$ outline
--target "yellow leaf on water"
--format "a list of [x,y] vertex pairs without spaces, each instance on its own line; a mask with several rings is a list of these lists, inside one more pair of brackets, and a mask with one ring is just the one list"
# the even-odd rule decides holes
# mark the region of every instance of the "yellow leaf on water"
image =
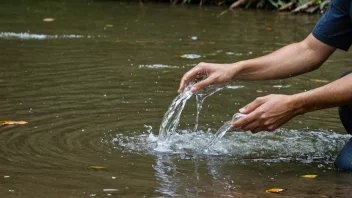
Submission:
[[19,125],[28,124],[28,122],[24,121],[12,121],[7,120],[3,121],[0,121],[0,125]]
[[56,19],[52,18],[44,18],[43,21],[46,22],[52,22]]
[[90,169],[99,170],[106,169],[106,167],[102,166],[89,166]]
[[272,31],[274,30],[270,27],[267,27],[266,30],[268,31]]
[[279,193],[283,191],[284,191],[284,189],[276,188],[271,188],[273,189],[269,189],[264,192],[269,193]]
[[329,81],[328,80],[314,79],[310,79],[310,81],[322,83],[328,83]]
[[317,175],[303,175],[300,177],[304,178],[313,179],[317,177]]
[[105,27],[113,28],[112,27],[114,26],[111,24],[106,24]]

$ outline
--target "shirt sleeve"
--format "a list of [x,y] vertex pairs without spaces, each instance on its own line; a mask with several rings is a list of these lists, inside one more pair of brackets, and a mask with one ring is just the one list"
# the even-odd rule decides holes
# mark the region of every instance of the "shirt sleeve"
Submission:
[[322,42],[326,44],[343,50],[348,51],[348,50],[352,43],[352,22],[349,14],[350,4],[351,4],[350,0],[333,0],[330,4],[329,8],[323,15],[319,21],[316,25],[312,32],[313,36]]

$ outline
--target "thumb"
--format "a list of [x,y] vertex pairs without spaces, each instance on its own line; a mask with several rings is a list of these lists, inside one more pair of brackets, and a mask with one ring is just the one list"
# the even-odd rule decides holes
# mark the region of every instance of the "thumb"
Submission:
[[240,112],[240,113],[244,114],[248,114],[255,110],[256,109],[260,106],[265,102],[264,99],[265,98],[260,97],[256,99],[252,102],[248,104],[239,110]]
[[193,85],[192,89],[191,87],[191,92],[194,93],[205,87],[209,86],[209,85],[213,84],[213,79],[209,77]]

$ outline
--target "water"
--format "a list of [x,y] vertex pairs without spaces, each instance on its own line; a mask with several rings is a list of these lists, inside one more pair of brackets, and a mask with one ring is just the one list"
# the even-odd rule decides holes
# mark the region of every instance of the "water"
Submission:
[[[190,90],[195,83],[197,83],[197,80],[190,80],[187,84],[181,94],[178,95],[172,102],[164,116],[159,130],[158,143],[159,146],[163,146],[161,145],[170,138],[170,136],[174,134],[178,126],[181,114],[185,106],[186,102],[190,99],[193,94]],[[194,131],[197,131],[199,115],[202,107],[202,105],[205,99],[210,96],[224,88],[224,87],[209,86],[195,93],[197,101],[197,110]]]
[[[351,175],[334,171],[332,162],[348,137],[339,122],[336,108],[313,112],[297,117],[273,133],[253,134],[236,130],[227,132],[211,149],[205,149],[210,140],[214,139],[216,131],[239,109],[257,97],[269,94],[294,94],[315,88],[326,84],[309,80],[316,79],[333,81],[350,68],[351,57],[349,53],[338,51],[318,70],[298,77],[282,80],[255,82],[235,82],[204,100],[199,118],[198,129],[194,131],[197,108],[196,97],[191,97],[183,109],[177,128],[167,143],[168,151],[163,152],[155,150],[161,121],[172,100],[176,97],[179,80],[184,73],[200,62],[229,63],[264,55],[287,44],[299,41],[307,37],[320,15],[295,15],[255,10],[238,10],[219,16],[224,7],[175,6],[144,1],[143,7],[138,2],[62,0],[58,1],[12,0],[2,0],[0,4],[0,58],[2,65],[0,69],[0,120],[28,121],[28,124],[16,126],[0,126],[0,197],[19,197],[37,198],[56,197],[104,197],[109,195],[119,197],[266,197],[265,190],[276,186],[287,190],[278,196],[297,197],[318,196],[325,197],[345,197],[351,194]],[[308,180],[298,177],[304,174],[318,174],[316,179]],[[198,59],[180,58],[185,54],[199,55]],[[103,170],[93,170],[89,166],[104,166]],[[51,23],[43,22],[43,18],[55,18]],[[39,35],[45,35],[46,39],[35,39]],[[75,35],[80,37],[67,38],[63,35]],[[119,190],[105,193],[104,189]],[[265,31],[270,26],[274,31]],[[9,38],[8,33],[15,35]]]
[[211,140],[207,147],[208,149],[210,148],[218,141],[230,130],[231,124],[232,123],[241,118],[245,116],[245,114],[235,113],[237,114],[234,114],[232,119],[231,120],[224,123],[223,126],[218,129],[214,136],[215,136],[213,140]]
[[210,96],[226,87],[227,86],[219,86],[211,85],[207,87],[200,90],[195,94],[196,96],[197,111],[196,115],[196,119],[194,129],[194,131],[197,131],[198,129],[199,116],[202,109],[203,104],[205,99]]
[[165,141],[168,141],[169,136],[173,134],[174,134],[176,129],[178,126],[180,118],[180,116],[188,99],[193,95],[191,91],[190,91],[194,82],[190,81],[192,82],[188,83],[182,93],[175,98],[172,102],[164,116],[159,130],[159,138],[158,136],[159,143],[161,143]]

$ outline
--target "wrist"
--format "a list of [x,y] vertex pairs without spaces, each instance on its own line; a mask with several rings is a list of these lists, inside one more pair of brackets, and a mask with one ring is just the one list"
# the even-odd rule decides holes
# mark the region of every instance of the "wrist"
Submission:
[[235,80],[242,80],[240,76],[241,76],[241,73],[245,67],[246,64],[245,61],[240,61],[232,64],[230,64],[231,70],[230,68],[232,78],[230,79]]
[[304,96],[301,92],[300,94],[295,94],[290,96],[290,105],[292,109],[292,110],[295,114],[296,115],[302,115],[308,112],[309,110],[309,108],[307,108],[307,100],[305,100]]

